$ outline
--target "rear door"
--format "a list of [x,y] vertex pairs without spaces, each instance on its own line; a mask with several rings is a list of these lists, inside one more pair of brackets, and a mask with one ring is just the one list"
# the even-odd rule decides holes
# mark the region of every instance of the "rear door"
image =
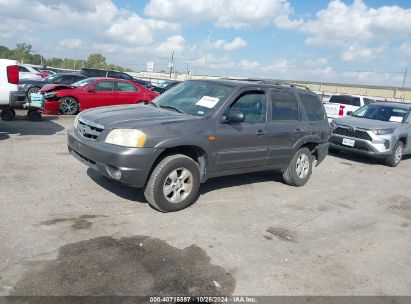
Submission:
[[216,154],[215,171],[222,171],[243,168],[258,167],[266,165],[267,152],[267,148],[265,144],[264,135],[267,125],[267,95],[265,91],[261,90],[252,90],[239,93],[235,99],[227,109],[225,115],[231,109],[239,110],[245,115],[245,121],[241,123],[218,123],[216,130],[216,140],[214,141]]
[[[116,104],[116,101],[113,95],[113,90],[114,82],[107,80],[104,80],[96,82],[92,83],[92,84],[84,89],[84,94],[82,100],[80,101],[82,110],[95,107],[108,106]],[[90,86],[94,88],[94,90],[90,90]]]
[[115,103],[120,105],[121,104],[133,104],[144,100],[144,95],[137,87],[130,83],[121,81],[115,81],[113,94],[116,101]]
[[268,156],[267,165],[274,166],[280,168],[289,163],[294,154],[294,145],[304,137],[309,131],[309,125],[303,118],[301,112],[301,106],[295,94],[289,91],[278,89],[270,91],[271,113],[271,120],[266,129],[266,134],[264,135],[264,139],[268,147]]

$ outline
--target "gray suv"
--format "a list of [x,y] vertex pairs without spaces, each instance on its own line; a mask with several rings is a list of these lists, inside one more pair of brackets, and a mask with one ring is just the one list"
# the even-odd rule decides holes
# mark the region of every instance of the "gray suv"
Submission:
[[213,177],[269,170],[281,170],[286,184],[302,187],[308,180],[314,167],[327,156],[330,129],[322,103],[313,92],[293,86],[258,82],[244,82],[229,80],[191,80],[179,84],[150,103],[136,105],[107,107],[84,111],[78,115],[73,126],[68,133],[68,149],[74,157],[107,177],[138,188],[143,188],[146,199],[155,209],[165,212],[181,210],[195,202],[199,194],[200,184]]
[[404,154],[411,154],[411,137],[410,104],[398,103],[379,102],[364,106],[353,113],[349,113],[347,117],[338,118],[331,122],[332,132],[332,136],[330,139],[330,150],[335,152],[344,151],[371,156],[377,158],[384,159],[386,164],[393,167],[398,166]]

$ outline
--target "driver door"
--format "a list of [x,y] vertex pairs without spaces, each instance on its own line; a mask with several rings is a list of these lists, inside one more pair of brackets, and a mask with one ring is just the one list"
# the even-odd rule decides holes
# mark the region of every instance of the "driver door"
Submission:
[[257,90],[243,92],[239,95],[226,111],[227,113],[230,109],[239,110],[244,114],[245,118],[244,122],[240,123],[218,123],[216,130],[216,139],[214,142],[216,154],[214,171],[220,171],[244,168],[258,167],[265,166],[268,154],[268,150],[263,137],[266,131],[267,125],[267,99],[265,91]]

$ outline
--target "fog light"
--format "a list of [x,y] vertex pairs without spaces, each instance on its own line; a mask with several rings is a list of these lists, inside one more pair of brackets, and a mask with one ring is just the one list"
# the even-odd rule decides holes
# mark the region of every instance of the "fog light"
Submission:
[[121,178],[121,171],[117,168],[110,166],[106,166],[106,169],[107,171],[110,176],[111,177],[116,180],[120,180]]

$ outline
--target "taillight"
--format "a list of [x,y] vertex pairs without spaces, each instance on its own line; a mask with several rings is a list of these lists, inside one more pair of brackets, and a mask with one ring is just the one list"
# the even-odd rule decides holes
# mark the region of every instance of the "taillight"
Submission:
[[47,77],[49,75],[46,73],[42,72],[37,75],[41,76],[43,78]]
[[344,105],[340,105],[339,112],[338,116],[339,115],[340,116],[344,116],[344,112],[345,106]]
[[12,66],[7,66],[7,72],[8,82],[12,84],[18,84],[19,82],[19,72],[17,64]]

